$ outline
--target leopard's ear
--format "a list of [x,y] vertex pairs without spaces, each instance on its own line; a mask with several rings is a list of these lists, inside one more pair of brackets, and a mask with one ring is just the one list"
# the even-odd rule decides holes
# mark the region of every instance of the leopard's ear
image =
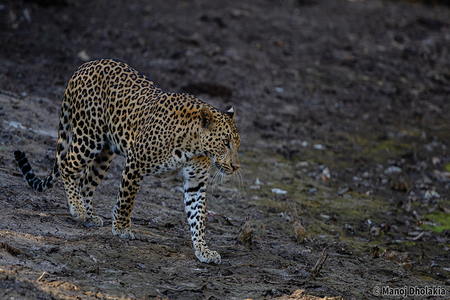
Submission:
[[214,117],[211,111],[206,107],[202,107],[200,111],[201,124],[202,128],[206,129],[210,129],[214,123]]
[[235,113],[235,109],[236,108],[232,107],[226,112],[224,112],[228,115],[234,120]]

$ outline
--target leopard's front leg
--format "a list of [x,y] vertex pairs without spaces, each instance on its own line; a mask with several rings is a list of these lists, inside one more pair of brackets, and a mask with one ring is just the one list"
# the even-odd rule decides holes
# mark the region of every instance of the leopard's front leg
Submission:
[[187,162],[183,168],[182,171],[184,186],[184,197],[185,209],[189,226],[191,230],[191,236],[196,257],[202,262],[209,263],[221,263],[221,256],[215,251],[209,250],[206,244],[205,238],[206,220],[206,192],[208,176],[208,172],[210,165],[210,158],[203,156],[196,156]]

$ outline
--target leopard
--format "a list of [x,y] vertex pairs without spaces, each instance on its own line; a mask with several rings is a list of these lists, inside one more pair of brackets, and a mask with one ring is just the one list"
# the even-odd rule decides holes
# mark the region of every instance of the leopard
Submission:
[[221,255],[216,251],[210,250],[205,240],[206,222],[206,193],[208,181],[212,169],[225,178],[235,175],[240,168],[239,156],[240,136],[235,124],[236,109],[232,107],[226,111],[222,111],[190,94],[166,92],[145,76],[124,62],[113,59],[99,59],[82,64],[73,74],[68,82],[63,96],[59,119],[58,135],[55,159],[50,174],[44,179],[37,178],[24,152],[18,149],[13,152],[15,160],[29,186],[39,192],[51,189],[61,177],[70,214],[86,227],[103,227],[103,218],[94,214],[92,197],[96,188],[104,178],[115,155],[126,157],[116,202],[113,210],[112,233],[121,238],[135,239],[131,226],[131,215],[135,199],[145,176],[158,176],[175,172],[182,174],[185,214],[190,228],[191,238],[195,255],[200,262],[221,264]]

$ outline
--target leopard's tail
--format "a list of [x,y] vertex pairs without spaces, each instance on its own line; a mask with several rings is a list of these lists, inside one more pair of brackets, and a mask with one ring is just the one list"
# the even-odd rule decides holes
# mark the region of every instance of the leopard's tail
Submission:
[[37,191],[42,192],[53,187],[60,178],[60,168],[61,162],[66,155],[70,143],[71,125],[72,122],[70,106],[68,94],[68,90],[66,90],[61,109],[59,127],[58,135],[57,152],[52,172],[43,180],[36,176],[33,171],[24,152],[19,150],[14,150],[14,157],[25,179],[32,188]]

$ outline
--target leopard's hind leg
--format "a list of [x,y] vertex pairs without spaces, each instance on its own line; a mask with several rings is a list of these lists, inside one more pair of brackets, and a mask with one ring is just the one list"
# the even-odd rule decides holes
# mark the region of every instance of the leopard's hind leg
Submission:
[[86,211],[86,220],[84,224],[87,227],[96,226],[94,227],[99,227],[103,226],[103,220],[98,216],[93,215],[93,208],[92,197],[96,188],[100,183],[103,179],[115,155],[110,148],[109,144],[105,144],[101,152],[88,167],[82,178],[80,180],[80,193],[82,198],[84,199]]
[[86,211],[84,202],[81,197],[79,187],[77,181],[79,174],[89,166],[94,158],[98,156],[103,145],[97,143],[93,140],[87,140],[85,135],[84,139],[76,134],[74,134],[67,154],[61,162],[60,172],[70,211],[72,215],[78,220],[82,222],[86,222]]

